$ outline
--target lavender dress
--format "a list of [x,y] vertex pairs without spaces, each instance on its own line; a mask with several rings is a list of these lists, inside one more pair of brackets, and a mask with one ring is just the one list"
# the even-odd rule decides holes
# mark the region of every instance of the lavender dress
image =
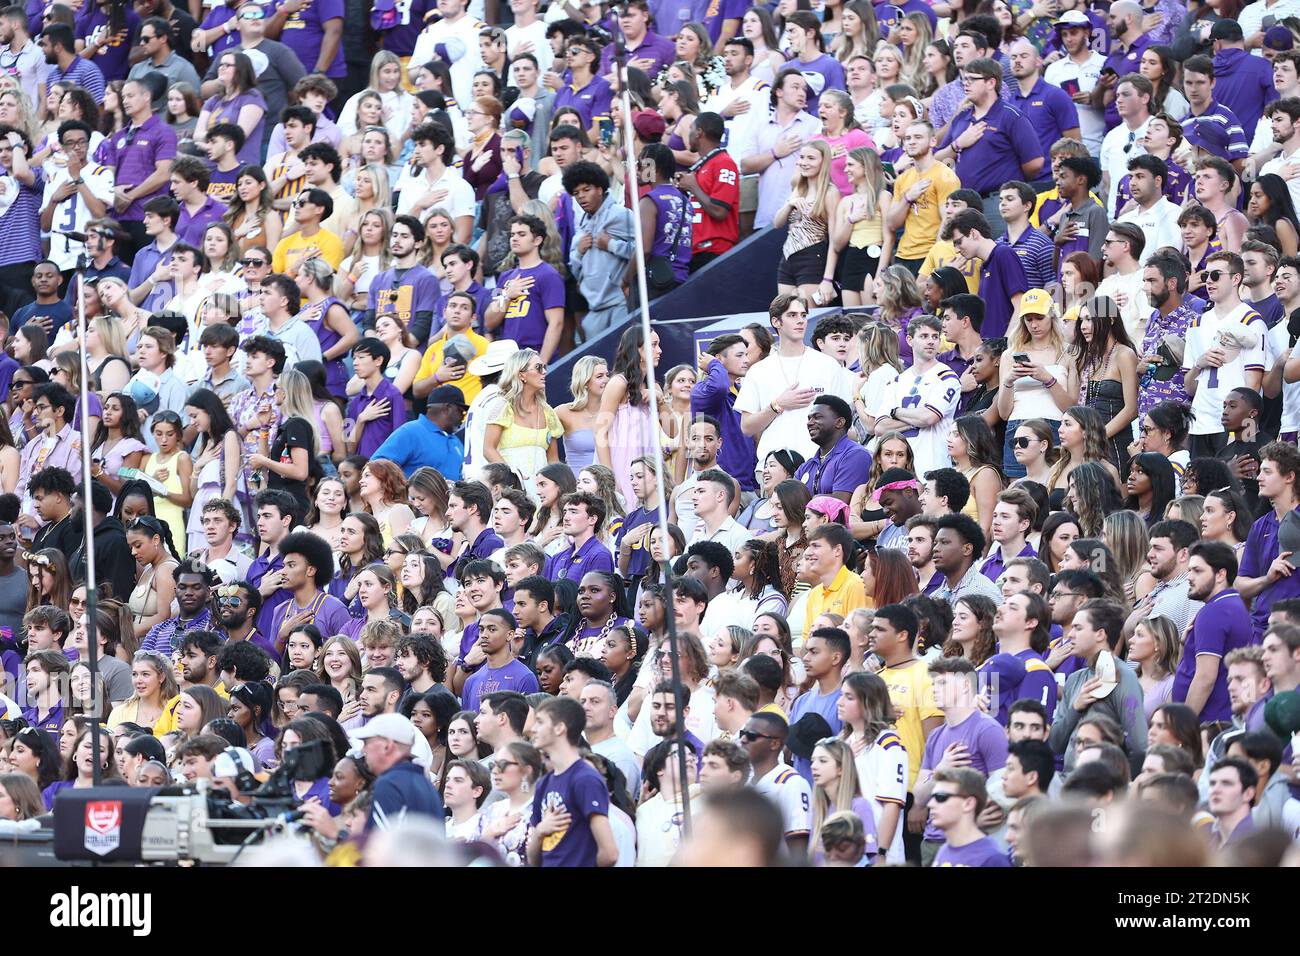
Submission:
[[[308,305],[298,315],[316,336],[321,347],[322,355],[340,341],[342,336],[326,324],[325,317],[332,306],[337,304],[347,312],[347,306],[335,296],[329,296],[316,305]],[[343,359],[322,359],[325,367],[327,390],[335,397],[347,399],[346,386],[348,375]]]
[[609,440],[612,469],[616,478],[617,487],[625,502],[636,501],[630,483],[630,465],[636,459],[654,452],[654,438],[652,429],[658,425],[651,414],[649,402],[634,407],[630,402],[624,402],[617,410],[610,431]]

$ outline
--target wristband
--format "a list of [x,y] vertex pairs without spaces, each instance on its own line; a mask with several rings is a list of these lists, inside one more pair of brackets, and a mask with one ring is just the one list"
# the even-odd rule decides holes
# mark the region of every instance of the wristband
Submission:
[[1048,381],[1044,383],[1044,388],[1050,389],[1056,385],[1057,381],[1055,377],[1051,377]]
[[834,279],[833,276],[823,276],[821,281],[827,283],[833,283]]

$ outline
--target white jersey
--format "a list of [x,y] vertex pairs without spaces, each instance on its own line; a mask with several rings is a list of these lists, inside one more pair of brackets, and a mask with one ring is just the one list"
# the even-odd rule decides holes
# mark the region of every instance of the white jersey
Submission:
[[[441,19],[428,26],[417,38],[411,58],[411,63],[422,64],[434,59],[441,59],[449,63],[454,96],[463,109],[472,101],[472,82],[475,72],[484,68],[479,41],[479,32],[488,26],[470,13],[453,22]],[[465,45],[463,52],[448,50],[445,56],[438,52],[437,47],[453,40]]]
[[772,799],[781,808],[786,836],[811,834],[811,788],[807,781],[788,765],[778,763],[772,770],[754,783],[755,790]]
[[879,733],[872,746],[854,757],[861,793],[871,804],[878,830],[885,804],[892,803],[899,807],[899,820],[891,843],[887,850],[887,862],[902,864],[904,857],[903,834],[905,827],[904,809],[906,804],[909,763],[907,752],[898,734],[890,727]]
[[[79,254],[85,251],[84,242],[74,240],[60,233],[75,232],[84,233],[93,215],[78,190],[55,207],[51,228],[49,257],[63,272],[75,268]],[[114,190],[114,170],[110,167],[91,163],[82,167],[81,176],[93,195],[111,210]],[[47,178],[42,201],[42,208],[49,204],[54,193],[72,179],[64,166]]]
[[1220,343],[1225,334],[1254,340],[1253,347],[1243,348],[1234,355],[1229,349],[1230,358],[1221,368],[1202,369],[1197,376],[1197,389],[1192,401],[1194,419],[1190,432],[1197,435],[1214,434],[1223,432],[1221,418],[1225,396],[1235,388],[1247,386],[1246,374],[1251,371],[1263,371],[1265,366],[1265,342],[1269,330],[1261,315],[1249,305],[1242,303],[1221,319],[1212,306],[1188,326],[1183,369],[1193,369],[1204,354]]
[[748,111],[724,120],[725,130],[722,146],[727,149],[738,164],[743,157],[739,149],[732,147],[733,140],[738,146],[749,138],[740,134],[745,131],[756,116],[766,117],[770,101],[770,84],[751,75],[737,88],[733,88],[730,82],[726,82],[707,98],[700,110],[719,114],[734,102],[744,101],[749,103]]
[[913,410],[927,409],[940,415],[938,422],[930,427],[908,427],[902,431],[913,450],[917,477],[922,479],[928,471],[952,466],[947,447],[947,441],[961,393],[960,377],[943,363],[937,362],[924,372],[918,374],[913,366],[897,374],[885,391],[883,405],[877,413],[886,415],[894,408]]
[[[1283,406],[1280,429],[1281,434],[1300,431],[1300,382],[1287,384],[1284,380],[1282,387]],[[1273,369],[1280,360],[1283,353],[1292,348],[1287,320],[1285,316],[1268,333],[1265,344],[1265,364],[1266,372]]]

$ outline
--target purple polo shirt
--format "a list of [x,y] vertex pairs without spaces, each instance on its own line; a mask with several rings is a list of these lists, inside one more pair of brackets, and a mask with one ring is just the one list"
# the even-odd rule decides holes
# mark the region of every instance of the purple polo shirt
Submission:
[[813,496],[845,492],[852,494],[858,487],[867,482],[872,464],[872,455],[864,448],[845,434],[828,453],[820,452],[800,466],[794,477],[805,484]]
[[1209,654],[1219,658],[1220,665],[1214,686],[1199,716],[1201,722],[1232,719],[1232,710],[1226,682],[1226,668],[1222,666],[1222,659],[1232,650],[1252,644],[1251,617],[1237,590],[1229,588],[1210,599],[1197,613],[1184,643],[1183,650],[1175,675],[1171,695],[1173,702],[1185,702],[1195,672],[1197,655]]
[[[627,50],[629,62],[636,59],[647,58],[654,61],[652,66],[645,71],[648,77],[657,77],[662,70],[676,60],[675,45],[672,40],[657,34],[652,30],[648,29],[639,46]],[[611,43],[605,46],[601,56],[599,73],[603,76],[611,72],[615,48],[615,44]]]
[[[1138,72],[1143,51],[1153,43],[1149,37],[1144,33],[1131,44],[1125,53],[1115,49],[1105,60],[1103,70],[1108,68],[1114,71],[1119,77]],[[1113,100],[1105,109],[1104,117],[1106,129],[1110,130],[1119,124],[1120,119],[1115,102]]]
[[[505,542],[491,527],[485,527],[477,536],[466,552],[448,567],[446,577],[457,578],[462,567],[471,561],[480,560],[488,560],[493,553],[505,547]],[[462,647],[466,646],[462,640]]]
[[[930,733],[925,746],[921,766],[924,770],[934,770],[942,760],[945,750],[954,743],[962,743],[966,748],[970,761],[969,766],[986,776],[1005,765],[1007,754],[1007,737],[1005,731],[995,718],[976,711],[959,723],[951,727],[945,722]],[[924,839],[939,841],[943,839],[942,831],[927,822]]]
[[[98,67],[107,81],[126,79],[130,66],[128,54],[137,41],[141,23],[139,16],[128,6],[125,11],[124,28],[115,36],[108,39],[105,45],[100,48],[91,62]],[[76,32],[79,39],[89,40],[98,28],[103,26],[106,33],[110,17],[96,4],[90,4],[88,10],[83,9],[83,16],[77,21]]]
[[30,168],[35,178],[30,186],[17,181],[18,192],[12,203],[0,218],[0,267],[20,263],[32,263],[41,258],[41,243],[39,214],[45,183],[45,175],[42,167],[34,166]]
[[[979,141],[962,152],[957,161],[955,170],[964,187],[973,189],[983,195],[999,189],[1004,182],[1026,179],[1021,166],[1043,156],[1038,137],[1033,127],[1025,116],[999,98],[984,116],[977,120],[971,107],[963,110],[954,118],[940,148],[950,145],[976,122],[984,122],[988,126]],[[986,297],[981,285],[981,299]]]
[[482,697],[500,691],[515,691],[524,695],[541,691],[536,675],[523,663],[515,658],[501,668],[482,667],[467,678],[462,690],[462,709],[477,712]]
[[[342,22],[344,15],[344,0],[307,0],[296,13],[292,13],[285,22],[279,40],[293,51],[307,72],[315,72],[324,37],[324,25],[330,20],[337,19]],[[344,59],[342,37],[325,75],[333,78],[344,77],[347,72]],[[283,4],[279,3],[268,12],[268,17]]]
[[365,387],[350,400],[347,411],[347,418],[354,421],[363,409],[373,402],[388,400],[390,406],[389,413],[385,416],[367,422],[357,447],[357,454],[369,458],[397,428],[406,422],[407,412],[404,397],[385,376],[372,392]]
[[1010,83],[1010,103],[1028,119],[1037,136],[1045,162],[1043,169],[1036,178],[1039,182],[1051,180],[1051,166],[1048,158],[1051,145],[1061,138],[1066,130],[1079,128],[1078,108],[1069,95],[1060,87],[1047,83],[1041,76],[1027,95],[1022,94],[1019,82]]
[[221,220],[227,210],[227,205],[207,195],[203,205],[197,213],[191,214],[185,204],[180,204],[180,216],[175,230],[181,241],[201,249],[203,245],[203,236],[208,226]]
[[[1281,552],[1277,538],[1279,521],[1272,508],[1254,522],[1240,557],[1239,576],[1251,578],[1265,576],[1270,566]],[[1254,598],[1251,607],[1252,634],[1254,643],[1260,643],[1265,632],[1271,607],[1277,601],[1300,596],[1300,574],[1292,574],[1268,585]]]
[[544,570],[544,576],[552,580],[566,579],[579,583],[587,572],[594,571],[613,573],[614,565],[612,553],[597,537],[593,536],[577,549],[572,545],[560,553],[548,557]]
[[995,243],[992,252],[980,271],[980,297],[985,303],[985,316],[981,328],[981,334],[984,340],[1006,336],[1013,311],[1011,296],[1028,290],[1029,286],[1025,271],[1019,256],[1012,247],[1004,243]]
[[[980,567],[980,572],[996,584],[1005,569],[1007,561],[1005,560],[1000,546],[996,546],[989,557],[984,560]],[[1035,549],[1026,542],[1023,548],[1015,557],[1038,557]]]
[[609,83],[600,75],[596,75],[582,90],[576,90],[570,85],[565,85],[557,92],[552,110],[554,113],[567,106],[577,110],[583,117],[585,129],[590,129],[598,119],[608,117],[612,98],[612,90]]
[[[177,154],[177,139],[174,130],[154,113],[143,124],[114,134],[106,139],[96,157],[102,164],[113,167],[115,172],[115,184],[119,187],[136,187],[156,172],[156,163],[174,159]],[[126,210],[116,217],[121,221],[142,221],[144,213],[144,204],[150,199],[168,194],[168,185],[165,181],[160,187],[148,195],[137,197]]]
[[498,287],[503,286],[516,276],[534,278],[535,282],[529,292],[508,304],[503,325],[497,334],[500,338],[514,340],[521,348],[532,348],[540,351],[547,330],[546,309],[565,307],[565,292],[563,280],[552,266],[544,262],[534,267],[513,269],[503,274],[498,281]]

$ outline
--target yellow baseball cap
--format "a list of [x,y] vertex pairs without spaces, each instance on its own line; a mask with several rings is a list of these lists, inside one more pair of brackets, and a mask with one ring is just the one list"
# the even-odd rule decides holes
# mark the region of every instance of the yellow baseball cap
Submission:
[[1042,289],[1031,289],[1023,292],[1020,303],[1020,310],[1021,314],[1047,315],[1051,313],[1054,303],[1050,293]]

